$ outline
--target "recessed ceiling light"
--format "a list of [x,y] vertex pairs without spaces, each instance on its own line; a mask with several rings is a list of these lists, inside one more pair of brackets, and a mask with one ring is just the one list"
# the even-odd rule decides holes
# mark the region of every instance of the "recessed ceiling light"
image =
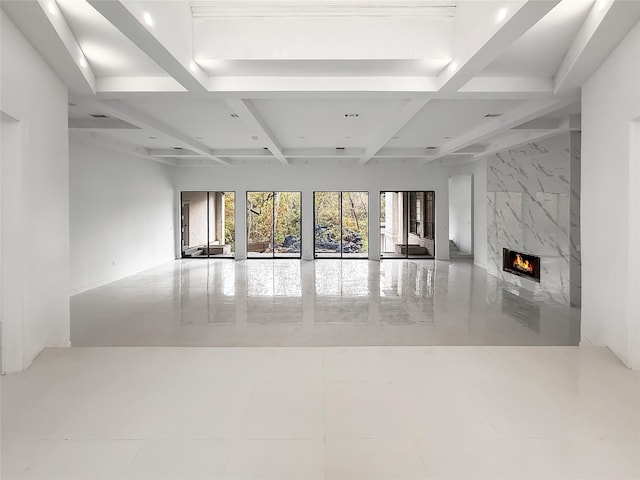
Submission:
[[255,136],[250,137],[254,140],[258,140],[259,137],[254,135]]
[[197,68],[196,63],[192,61],[190,64],[190,70],[194,73],[196,72]]
[[229,115],[231,116],[229,117],[235,118],[239,118],[239,115],[235,113],[233,113]]
[[498,12],[496,16],[496,20],[499,22],[503,21],[506,17],[507,13],[507,9],[505,8],[501,8]]
[[502,113],[490,113],[483,116],[486,118],[495,118],[499,117],[503,115]]
[[599,11],[605,10],[604,9],[606,5],[606,0],[598,0],[597,5]]
[[183,150],[183,147],[177,147],[176,146],[172,147],[174,150]]
[[103,114],[90,114],[91,117],[98,118],[108,118],[108,116]]
[[82,68],[86,68],[87,66],[87,62],[85,58],[83,57],[81,57],[79,61],[79,63]]
[[457,62],[452,62],[450,65],[450,67],[451,71],[455,72],[457,70],[458,66]]
[[425,150],[434,150],[438,148],[434,146],[429,146],[425,148],[427,149]]
[[50,14],[55,15],[56,13],[56,9],[53,1],[50,1],[48,4],[48,10]]
[[143,17],[145,23],[149,26],[153,26],[153,19],[149,12],[144,12]]

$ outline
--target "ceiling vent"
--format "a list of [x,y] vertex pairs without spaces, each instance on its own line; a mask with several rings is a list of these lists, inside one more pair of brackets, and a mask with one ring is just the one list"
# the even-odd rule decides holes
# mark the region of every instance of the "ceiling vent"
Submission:
[[499,117],[503,115],[502,113],[490,113],[483,116],[486,118],[495,118]]
[[183,147],[171,147],[175,150],[183,150]]
[[343,117],[348,118],[355,118],[359,117],[359,114],[357,113],[347,113],[343,115],[345,116]]
[[233,113],[229,115],[233,118],[239,118],[239,115],[235,113]]
[[434,146],[429,146],[425,148],[427,149],[425,150],[435,150],[438,148]]
[[345,150],[345,147],[336,147],[336,150]]
[[103,114],[90,114],[91,117],[96,118],[108,118],[108,116]]

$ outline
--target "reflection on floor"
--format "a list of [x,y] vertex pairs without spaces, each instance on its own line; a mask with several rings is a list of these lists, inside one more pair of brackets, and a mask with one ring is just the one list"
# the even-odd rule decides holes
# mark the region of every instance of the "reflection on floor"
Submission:
[[430,260],[388,260],[380,262],[351,260],[255,260],[243,261],[182,259],[72,297],[72,346],[337,346],[360,345],[577,345],[579,334],[579,310],[510,291],[496,279],[468,262],[442,262]]

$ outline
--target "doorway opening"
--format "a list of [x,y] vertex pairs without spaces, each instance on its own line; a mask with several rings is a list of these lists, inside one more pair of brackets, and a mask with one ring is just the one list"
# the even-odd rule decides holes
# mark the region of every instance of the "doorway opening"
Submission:
[[385,191],[380,193],[380,238],[381,258],[435,258],[435,191]]
[[473,219],[474,215],[473,206],[473,175],[457,175],[449,178],[449,249],[450,259],[473,259],[474,240],[473,235]]
[[247,258],[301,258],[301,192],[247,192]]
[[235,250],[235,192],[192,192],[181,192],[181,250],[183,258],[233,258]]
[[368,192],[337,192],[322,191],[314,193],[314,258],[357,258],[364,259],[368,258]]

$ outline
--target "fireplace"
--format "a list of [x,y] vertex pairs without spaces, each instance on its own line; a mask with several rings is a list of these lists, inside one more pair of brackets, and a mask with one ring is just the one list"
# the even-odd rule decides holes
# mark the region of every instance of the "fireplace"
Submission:
[[540,257],[503,248],[503,270],[516,275],[540,282]]

